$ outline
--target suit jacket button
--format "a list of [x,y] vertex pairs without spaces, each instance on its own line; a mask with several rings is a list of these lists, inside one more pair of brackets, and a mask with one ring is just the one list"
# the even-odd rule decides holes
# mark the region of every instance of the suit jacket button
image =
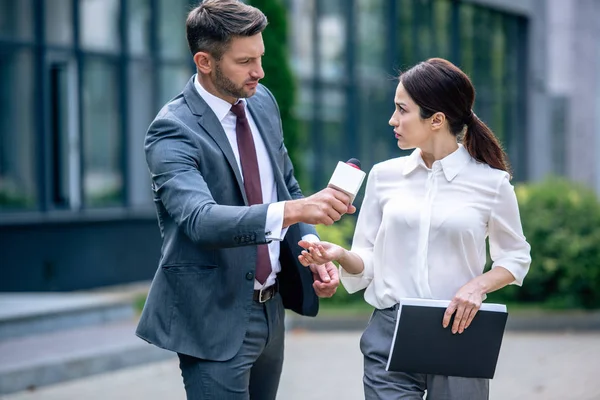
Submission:
[[248,272],[246,275],[246,279],[249,280],[253,280],[254,278],[254,273],[252,272]]

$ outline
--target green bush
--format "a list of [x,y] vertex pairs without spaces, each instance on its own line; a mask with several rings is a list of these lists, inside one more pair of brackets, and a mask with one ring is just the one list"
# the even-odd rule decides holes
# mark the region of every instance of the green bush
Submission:
[[522,287],[511,286],[494,293],[490,298],[509,301],[540,303],[557,308],[600,308],[600,203],[594,192],[578,184],[561,179],[554,178],[538,183],[516,185],[516,193],[518,198],[524,233],[531,246],[532,265]]
[[12,190],[4,189],[0,189],[0,209],[12,209],[32,207],[35,204],[32,198],[16,191]]

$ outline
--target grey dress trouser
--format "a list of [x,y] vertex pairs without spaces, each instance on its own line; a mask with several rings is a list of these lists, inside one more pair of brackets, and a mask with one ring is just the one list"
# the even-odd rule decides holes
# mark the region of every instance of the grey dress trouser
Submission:
[[393,307],[382,310],[375,310],[367,327],[360,340],[360,347],[364,357],[364,376],[363,381],[366,400],[422,400],[427,391],[427,400],[489,400],[489,379],[484,379],[453,377],[414,373],[388,372],[386,367],[396,322],[397,308]]
[[180,367],[188,400],[275,400],[277,393],[282,368],[284,353],[284,324],[285,312],[281,297],[277,292],[273,298],[262,304],[255,302],[251,304],[247,332],[239,352],[232,359],[225,361],[214,361],[204,360],[185,355],[179,353]]

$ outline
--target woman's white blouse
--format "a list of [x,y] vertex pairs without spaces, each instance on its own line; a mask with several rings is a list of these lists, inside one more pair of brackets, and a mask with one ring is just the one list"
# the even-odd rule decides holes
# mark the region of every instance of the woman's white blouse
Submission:
[[521,285],[530,265],[530,247],[523,235],[517,201],[508,173],[490,167],[473,159],[460,144],[458,150],[444,158],[434,162],[431,169],[426,166],[418,148],[409,156],[392,159],[375,165],[369,175],[364,199],[358,219],[351,250],[359,255],[364,263],[364,271],[359,274],[350,274],[341,269],[341,281],[350,294],[366,287],[364,298],[368,303],[380,309],[392,306],[403,297],[412,297],[438,299],[452,299],[460,287],[483,272],[486,261],[486,248],[485,239],[489,235],[490,252],[494,267],[503,266],[515,276],[514,284]]

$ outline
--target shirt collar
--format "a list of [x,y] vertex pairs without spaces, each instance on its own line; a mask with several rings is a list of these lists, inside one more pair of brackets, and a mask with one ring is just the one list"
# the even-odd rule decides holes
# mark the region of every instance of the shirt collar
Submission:
[[[447,181],[452,181],[458,174],[470,159],[470,155],[463,145],[459,144],[457,150],[440,160],[439,161]],[[416,148],[407,159],[402,174],[407,175],[414,171],[419,166],[428,169],[422,158],[420,149]]]
[[[199,83],[197,74],[194,80],[194,85],[197,91],[202,98],[212,110],[215,114],[219,121],[224,121],[223,120],[231,110],[232,105],[228,102],[210,93]],[[246,105],[245,99],[240,99],[244,104],[245,107]]]

